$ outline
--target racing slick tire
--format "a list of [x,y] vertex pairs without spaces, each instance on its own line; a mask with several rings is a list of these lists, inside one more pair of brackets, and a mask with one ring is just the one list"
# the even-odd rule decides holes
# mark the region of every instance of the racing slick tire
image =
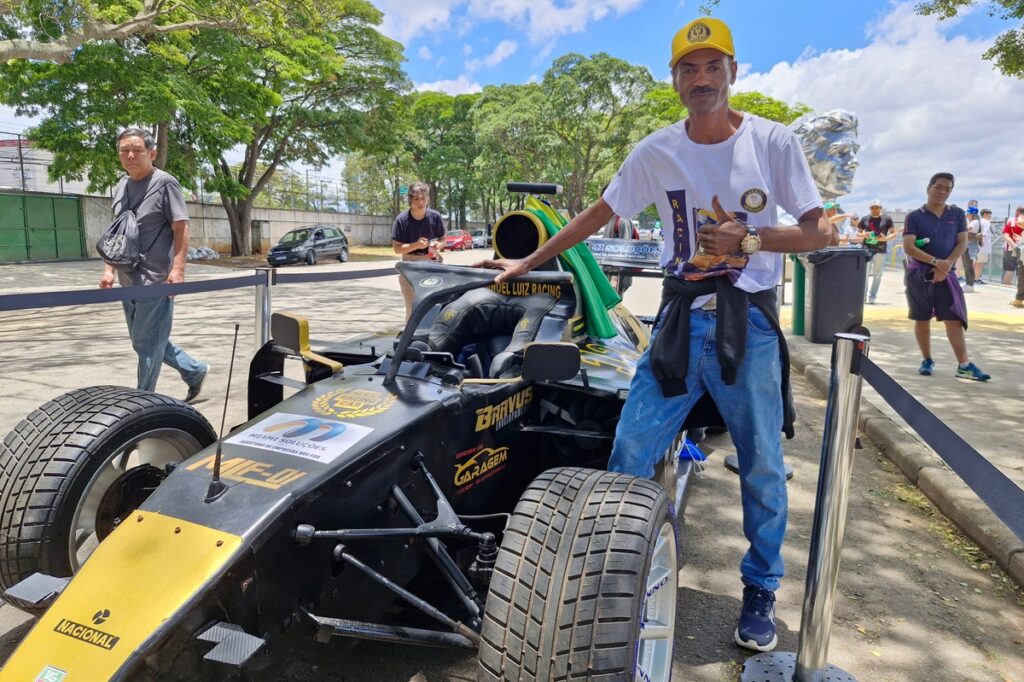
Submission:
[[666,492],[656,482],[627,475],[579,468],[561,468],[547,471],[532,482],[520,499],[505,532],[498,555],[485,607],[478,661],[479,682],[525,680],[633,680],[670,681],[675,620],[677,572],[676,537]]
[[339,253],[338,258],[339,262],[344,263],[348,262],[349,258],[349,252],[348,247],[343,247]]
[[[20,422],[0,443],[0,586],[5,590],[37,572],[59,577],[72,576],[106,535],[161,482],[166,464],[182,461],[217,440],[210,423],[190,405],[166,396],[125,387],[101,386],[74,390],[45,403]],[[37,607],[11,599],[13,605],[32,614],[41,612]]]
[[305,260],[308,265],[315,265],[317,261],[316,253],[312,249],[307,252],[305,256]]

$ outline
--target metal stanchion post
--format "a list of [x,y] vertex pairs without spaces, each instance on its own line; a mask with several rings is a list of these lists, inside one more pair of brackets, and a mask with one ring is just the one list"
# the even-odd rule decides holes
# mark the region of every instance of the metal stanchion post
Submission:
[[832,370],[826,413],[819,477],[800,630],[798,653],[774,652],[756,655],[746,661],[741,679],[745,682],[767,679],[800,682],[855,682],[855,677],[826,662],[851,478],[861,392],[860,359],[868,353],[869,337],[852,334],[836,334],[833,347]]
[[271,287],[274,277],[274,270],[270,268],[256,268],[256,274],[262,277],[263,281],[255,286],[255,349],[258,350],[270,340],[271,300]]

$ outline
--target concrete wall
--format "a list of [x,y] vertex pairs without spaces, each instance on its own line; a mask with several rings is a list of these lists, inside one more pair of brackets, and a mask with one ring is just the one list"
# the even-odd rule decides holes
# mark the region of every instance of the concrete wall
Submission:
[[[319,223],[341,226],[348,238],[351,245],[390,245],[390,230],[393,220],[391,216],[373,216],[352,214],[279,209],[254,208],[252,220],[260,229],[260,253],[265,253],[288,231],[298,226]],[[220,204],[204,204],[189,202],[188,207],[190,218],[190,247],[208,246],[223,254],[229,254],[231,250],[230,227],[225,210]],[[96,257],[95,244],[112,219],[111,204],[109,197],[82,196],[81,201],[88,257]],[[484,228],[485,223],[469,223],[468,229]]]

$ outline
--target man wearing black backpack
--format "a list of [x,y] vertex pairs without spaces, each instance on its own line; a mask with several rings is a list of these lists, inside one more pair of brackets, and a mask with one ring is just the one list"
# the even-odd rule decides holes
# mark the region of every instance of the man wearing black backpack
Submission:
[[[189,218],[181,187],[174,177],[152,165],[157,153],[155,140],[148,131],[138,128],[127,128],[119,134],[117,141],[119,160],[127,175],[118,184],[112,198],[115,217],[128,210],[134,211],[137,220],[141,259],[137,267],[117,266],[107,263],[99,284],[101,288],[112,288],[116,277],[121,287],[183,282],[188,244]],[[138,389],[151,391],[155,390],[162,362],[177,370],[188,387],[186,402],[197,399],[210,368],[209,364],[194,359],[169,339],[173,320],[173,298],[163,297],[142,301],[124,300],[123,305],[132,346],[138,356]]]

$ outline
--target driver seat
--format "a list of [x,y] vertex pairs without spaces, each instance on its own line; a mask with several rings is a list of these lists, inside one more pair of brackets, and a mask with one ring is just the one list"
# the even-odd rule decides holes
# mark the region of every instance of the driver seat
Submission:
[[544,317],[559,300],[545,294],[514,296],[500,294],[485,287],[467,292],[441,309],[429,330],[428,344],[432,350],[451,353],[456,357],[470,344],[476,343],[477,355],[491,356],[489,369],[483,359],[481,367],[491,379],[514,375],[517,368],[517,353],[536,337]]

